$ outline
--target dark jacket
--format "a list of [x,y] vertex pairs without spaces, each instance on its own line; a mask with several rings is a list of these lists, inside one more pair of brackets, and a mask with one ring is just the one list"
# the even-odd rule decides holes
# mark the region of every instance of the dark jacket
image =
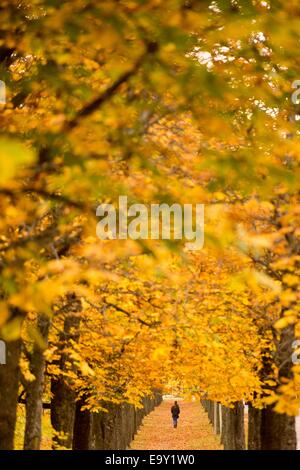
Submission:
[[180,409],[178,405],[173,405],[171,409],[171,413],[173,418],[178,418],[180,413]]

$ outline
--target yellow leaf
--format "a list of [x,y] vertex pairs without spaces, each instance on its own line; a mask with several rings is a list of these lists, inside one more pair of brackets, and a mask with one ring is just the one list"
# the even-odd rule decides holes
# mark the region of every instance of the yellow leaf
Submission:
[[0,184],[5,182],[13,177],[19,168],[24,165],[27,165],[34,162],[35,158],[34,152],[27,148],[19,142],[5,138],[0,138]]

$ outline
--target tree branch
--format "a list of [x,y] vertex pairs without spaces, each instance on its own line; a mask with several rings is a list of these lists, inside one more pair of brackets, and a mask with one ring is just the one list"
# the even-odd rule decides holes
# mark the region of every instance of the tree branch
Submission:
[[[151,42],[146,44],[146,50],[137,60],[132,68],[124,73],[110,86],[95,99],[86,105],[77,113],[75,117],[65,122],[61,129],[61,133],[68,134],[72,130],[79,125],[82,119],[87,117],[93,114],[96,110],[100,109],[103,104],[109,99],[114,96],[117,91],[118,91],[122,84],[126,83],[130,78],[138,72],[140,68],[148,54],[152,54],[156,52],[158,48],[157,43]],[[42,164],[49,161],[50,147],[45,147],[40,149],[39,156],[39,163]]]

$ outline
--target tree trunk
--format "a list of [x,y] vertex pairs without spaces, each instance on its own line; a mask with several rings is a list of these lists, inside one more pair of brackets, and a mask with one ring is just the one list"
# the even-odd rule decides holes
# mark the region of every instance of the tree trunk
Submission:
[[[7,342],[6,347],[6,364],[0,365],[0,450],[12,450],[14,447],[14,434],[16,421],[18,400],[18,391],[20,371],[19,368],[19,362],[21,351],[21,338],[15,341]],[[20,319],[21,322],[24,317],[25,312],[18,308],[12,307],[10,310],[10,320],[16,319]]]
[[[44,352],[38,345],[34,345],[33,352],[30,359],[30,372],[35,376],[35,380],[26,384],[26,420],[24,442],[24,450],[39,450],[42,436],[42,415],[43,403],[42,405],[44,379],[45,363]],[[47,346],[50,323],[50,318],[43,314],[39,316],[37,324],[39,332],[45,343]]]
[[211,400],[209,400],[208,411],[208,415],[210,423],[214,426],[214,402]]
[[8,341],[6,351],[6,365],[1,365],[0,368],[0,450],[12,450],[14,447],[14,434],[16,421],[18,397],[19,373],[19,361],[21,350],[21,340],[9,342]]
[[244,406],[242,402],[237,402],[234,404],[234,408],[229,408],[222,405],[222,442],[225,450],[244,450],[245,448],[244,418]]
[[261,435],[261,450],[296,450],[297,446],[295,423],[295,419],[293,416],[289,416],[285,414],[277,414],[270,405],[262,410]]
[[67,379],[61,377],[58,379],[51,379],[51,392],[52,396],[51,403],[51,423],[55,431],[55,434],[53,438],[53,447],[54,449],[62,447],[65,448],[70,449],[72,445],[73,435],[73,431],[75,416],[75,401],[76,397],[75,393],[70,386]]
[[81,407],[85,404],[83,399],[76,403],[75,420],[74,424],[73,441],[72,450],[90,450],[91,446],[91,440],[92,424],[93,414],[86,410],[82,410]]
[[[261,410],[256,409],[249,405],[248,443],[249,450],[296,450],[297,446],[297,442],[295,426],[295,417],[284,414],[275,413],[273,406],[268,406]],[[274,338],[276,343],[276,349],[275,362],[279,371],[279,382],[283,378],[288,379],[292,379],[292,354],[293,352],[292,345],[294,338],[294,327],[292,325],[282,330],[278,339]],[[270,363],[265,363],[262,373],[262,377],[268,377],[272,372]]]
[[220,413],[219,411],[220,405],[218,402],[214,402],[214,430],[216,434],[220,434]]
[[201,398],[200,401],[205,411],[207,412],[207,400],[205,398]]
[[[75,403],[76,395],[72,387],[72,382],[68,377],[60,376],[51,380],[51,391],[52,395],[51,404],[51,423],[55,431],[53,439],[53,448],[64,448],[71,449],[73,440],[73,431],[75,419]],[[67,304],[65,308],[66,312],[66,317],[64,323],[64,328],[60,340],[60,350],[61,354],[59,364],[60,370],[65,372],[72,370],[72,366],[66,364],[71,362],[69,355],[65,351],[69,341],[78,341],[79,337],[79,330],[81,306],[81,301],[77,298],[75,294],[68,294],[67,299]]]
[[261,450],[261,432],[262,414],[262,410],[254,407],[249,402],[248,407],[248,450]]
[[296,450],[297,446],[295,423],[295,418],[284,414],[277,414],[270,405],[261,410],[257,409],[249,405],[248,439],[248,440],[248,450]]
[[[279,414],[275,412],[272,406],[267,406],[262,412],[261,437],[261,448],[264,450],[296,450],[297,446],[297,442],[295,424],[295,417],[284,414]],[[294,326],[290,325],[281,331],[280,337],[276,346],[276,355],[275,360],[279,370],[279,382],[282,379],[292,379],[292,354],[293,352],[292,345],[294,338]]]
[[223,422],[222,407],[221,402],[219,405],[219,413],[220,429],[220,439],[222,443],[222,430]]

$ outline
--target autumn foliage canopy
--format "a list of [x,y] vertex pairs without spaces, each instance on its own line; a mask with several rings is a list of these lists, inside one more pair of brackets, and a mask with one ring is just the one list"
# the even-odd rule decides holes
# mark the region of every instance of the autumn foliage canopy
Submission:
[[[242,399],[259,408],[274,404],[276,412],[296,415],[300,406],[300,365],[292,361],[293,343],[300,335],[299,296],[300,255],[299,142],[298,106],[292,102],[293,82],[299,78],[300,7],[297,1],[223,0],[210,1],[176,0],[69,1],[49,0],[0,0],[0,78],[6,85],[6,103],[0,105],[0,335],[9,347],[18,342],[19,393],[35,382],[34,356],[41,350],[44,359],[43,398],[50,399],[50,380],[62,377],[88,410],[100,411],[104,402],[138,404],[155,389],[208,398],[228,406]],[[205,204],[205,240],[203,250],[187,251],[182,240],[100,240],[96,234],[96,209],[99,203],[117,204],[119,195],[127,195],[129,203]]]

